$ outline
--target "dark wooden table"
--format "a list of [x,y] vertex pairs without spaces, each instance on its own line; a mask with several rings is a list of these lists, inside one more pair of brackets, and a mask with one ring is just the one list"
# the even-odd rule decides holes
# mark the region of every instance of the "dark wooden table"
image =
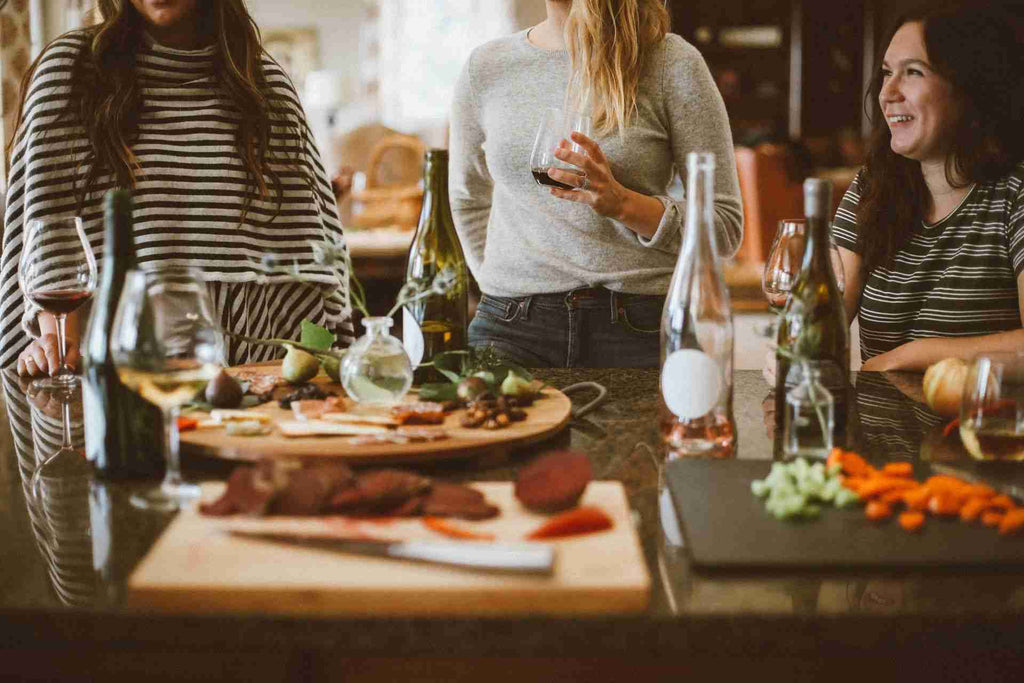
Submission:
[[[86,462],[72,459],[50,473],[37,501],[30,505],[29,480],[38,463],[60,444],[59,404],[44,396],[27,397],[14,373],[5,370],[3,381],[8,416],[0,429],[0,679],[47,680],[109,676],[155,679],[418,681],[680,680],[687,674],[713,675],[715,680],[1023,680],[1024,576],[1008,572],[859,572],[711,573],[694,570],[678,542],[672,508],[666,505],[655,421],[658,376],[655,370],[545,370],[538,374],[556,387],[587,379],[609,386],[611,400],[554,439],[590,454],[597,477],[623,481],[635,510],[653,588],[649,611],[640,615],[578,619],[539,617],[367,619],[195,614],[177,616],[132,612],[122,606],[123,582],[171,518],[137,511],[126,504],[130,486],[93,480]],[[921,376],[862,373],[856,378],[858,415],[848,442],[869,456],[910,459],[963,457],[958,445],[941,438],[942,420],[913,398]],[[771,459],[775,441],[763,413],[769,389],[756,371],[740,371],[734,377],[740,458]],[[482,458],[434,466],[429,473],[461,481],[508,479],[537,448],[501,461]],[[226,466],[216,461],[185,461],[186,473],[195,478],[224,475]],[[72,436],[81,446],[81,411],[73,405]]]

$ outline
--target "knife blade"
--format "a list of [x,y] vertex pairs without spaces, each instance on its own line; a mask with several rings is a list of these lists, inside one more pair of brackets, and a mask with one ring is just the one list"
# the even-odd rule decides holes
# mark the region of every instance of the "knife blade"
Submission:
[[391,541],[367,539],[353,539],[242,530],[228,530],[232,536],[253,540],[265,541],[338,553],[418,561],[481,570],[501,571],[520,574],[550,575],[554,572],[555,548],[539,544],[511,544],[423,541]]
[[956,477],[973,484],[981,484],[989,486],[996,491],[1007,495],[1015,499],[1018,504],[1024,502],[1024,487],[1016,484],[997,482],[985,478],[971,471],[947,464],[932,462],[929,467],[934,471],[943,474]]

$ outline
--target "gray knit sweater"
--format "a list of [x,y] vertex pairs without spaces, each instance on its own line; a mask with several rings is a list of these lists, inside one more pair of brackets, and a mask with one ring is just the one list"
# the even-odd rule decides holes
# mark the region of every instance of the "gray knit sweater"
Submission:
[[452,109],[450,194],[455,223],[471,270],[485,293],[504,297],[565,291],[595,285],[626,293],[665,294],[674,268],[684,226],[685,207],[665,194],[677,167],[685,179],[685,161],[688,151],[711,152],[716,155],[715,197],[716,237],[720,254],[733,255],[742,239],[742,210],[731,135],[723,102],[700,52],[677,35],[669,34],[651,53],[638,88],[638,114],[621,138],[618,133],[597,139],[618,182],[635,191],[659,198],[667,208],[655,235],[646,240],[617,221],[599,215],[588,205],[557,199],[533,180],[529,162],[536,130],[547,108],[563,106],[570,62],[566,51],[546,51],[531,44],[525,31],[484,44],[473,51],[458,81]]

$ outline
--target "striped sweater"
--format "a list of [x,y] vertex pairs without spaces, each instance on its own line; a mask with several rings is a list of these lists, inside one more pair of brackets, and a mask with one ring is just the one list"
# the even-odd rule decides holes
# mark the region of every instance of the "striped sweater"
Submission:
[[[234,133],[242,115],[222,92],[214,73],[215,46],[193,51],[171,49],[147,40],[136,56],[136,72],[142,86],[143,101],[133,151],[139,164],[134,192],[134,233],[139,265],[145,269],[166,265],[202,268],[223,328],[249,336],[298,339],[301,320],[307,319],[333,329],[344,342],[353,338],[345,265],[317,265],[313,245],[345,245],[336,204],[294,88],[280,67],[265,56],[263,66],[272,101],[285,111],[285,121],[276,121],[271,133],[272,167],[278,172],[284,190],[278,215],[276,193],[262,201],[247,184],[243,164],[236,151]],[[75,31],[58,39],[46,49],[30,85],[12,156],[0,264],[0,368],[12,364],[30,339],[38,310],[23,298],[16,279],[25,223],[35,217],[78,213],[99,263],[103,239],[103,195],[117,184],[110,173],[99,175],[79,210],[74,182],[82,183],[89,142],[77,118],[61,114],[68,103],[74,58],[87,44],[85,34]],[[279,350],[227,339],[227,361],[231,364],[269,359]],[[301,281],[267,265],[267,254],[302,272]]]
[[[859,310],[860,338],[863,361],[918,338],[975,336],[1022,328],[1017,279],[1024,270],[1024,163],[1019,163],[1010,174],[996,181],[977,184],[954,212],[936,224],[921,224],[890,262],[866,274]],[[838,245],[861,254],[861,242],[869,237],[861,234],[855,218],[860,198],[860,174],[842,199],[833,224],[833,238]]]

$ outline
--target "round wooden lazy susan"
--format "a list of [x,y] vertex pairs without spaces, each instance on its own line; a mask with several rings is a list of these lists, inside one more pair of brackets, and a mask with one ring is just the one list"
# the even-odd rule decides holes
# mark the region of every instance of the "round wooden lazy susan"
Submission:
[[[272,428],[270,434],[253,436],[229,435],[223,427],[207,428],[183,432],[180,436],[181,449],[184,453],[244,461],[255,461],[265,458],[319,457],[340,458],[352,463],[417,462],[467,457],[517,448],[542,441],[560,431],[570,419],[572,405],[568,395],[548,386],[533,404],[526,408],[527,418],[502,429],[464,428],[459,424],[465,410],[457,410],[447,415],[443,426],[436,426],[449,434],[447,438],[429,442],[353,444],[350,436],[285,437],[276,426],[278,422],[294,420],[293,411],[280,408],[275,400],[250,409],[270,415]],[[237,368],[279,374],[280,362],[245,365]],[[327,382],[322,374],[314,381],[322,382],[325,389],[344,396],[341,385]],[[205,414],[197,411],[192,417],[203,418]],[[414,400],[416,394],[410,394],[410,400]]]

